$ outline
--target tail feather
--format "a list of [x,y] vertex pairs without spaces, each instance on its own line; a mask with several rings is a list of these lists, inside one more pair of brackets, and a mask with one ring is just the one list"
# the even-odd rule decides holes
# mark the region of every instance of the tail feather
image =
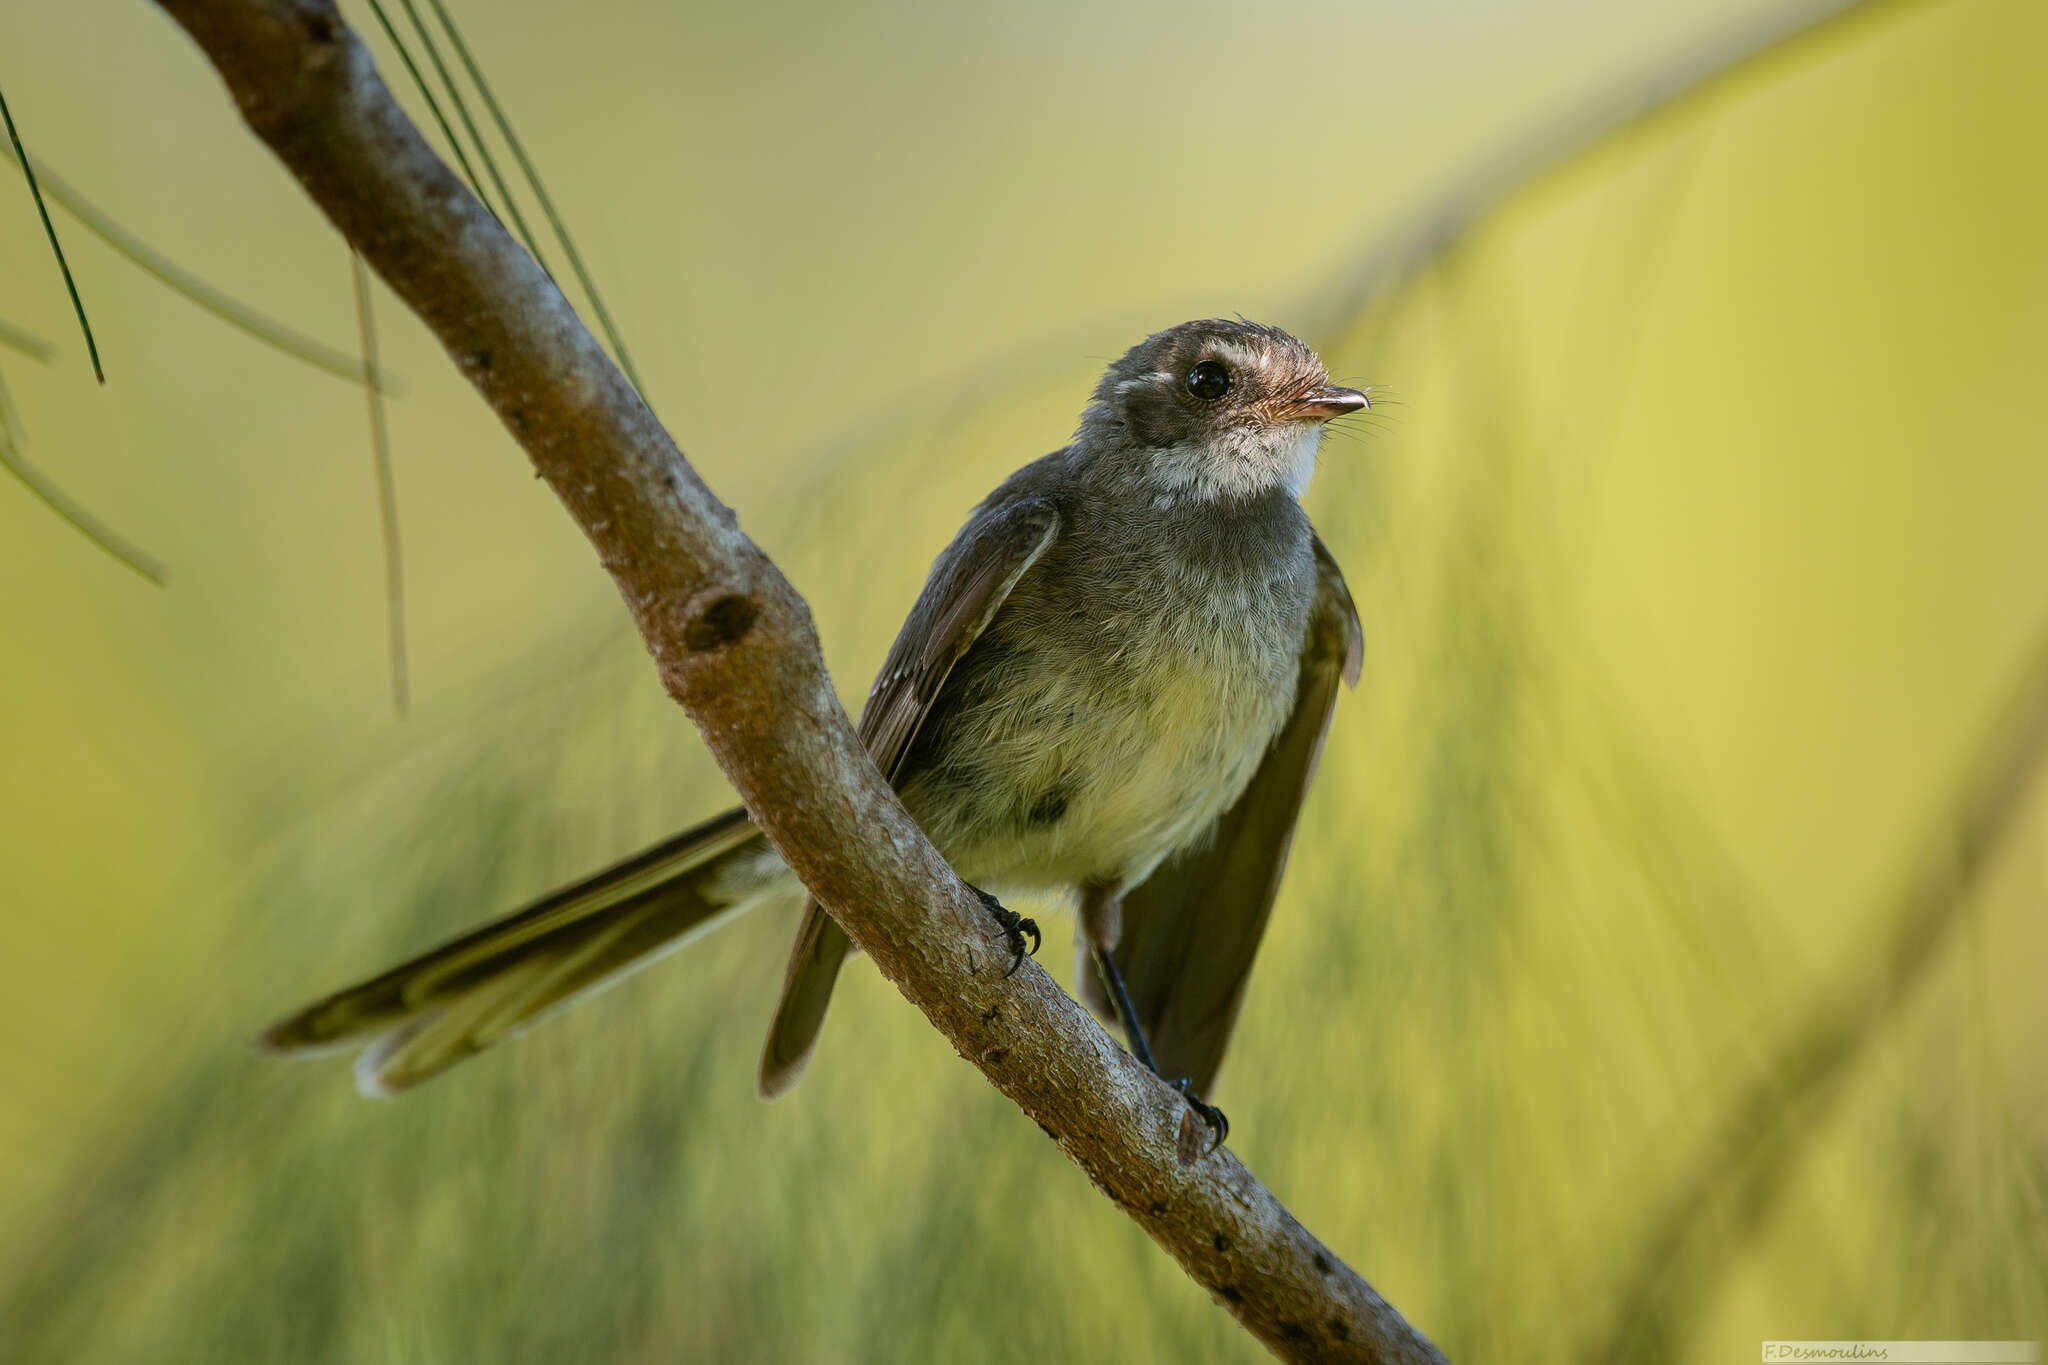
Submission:
[[815,900],[807,902],[803,923],[791,951],[784,987],[764,1050],[756,1083],[761,1098],[773,1100],[796,1084],[815,1049],[823,1020],[840,970],[853,945],[844,931]]
[[415,1085],[515,1033],[577,997],[611,984],[752,905],[791,879],[741,809],[693,828],[635,857],[368,980],[324,999],[270,1027],[260,1041],[267,1050],[304,1053],[367,1044],[357,1066],[358,1087],[368,1094],[388,1094]]

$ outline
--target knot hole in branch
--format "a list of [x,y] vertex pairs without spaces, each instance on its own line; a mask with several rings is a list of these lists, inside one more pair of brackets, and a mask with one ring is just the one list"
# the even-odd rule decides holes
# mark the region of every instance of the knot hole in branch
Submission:
[[332,46],[337,40],[338,14],[331,3],[308,6],[302,9],[299,18],[306,35],[313,43],[323,46]]
[[702,609],[684,628],[683,637],[686,646],[691,653],[703,653],[728,647],[743,638],[752,628],[759,616],[759,608],[749,596],[737,593],[727,593],[717,597]]

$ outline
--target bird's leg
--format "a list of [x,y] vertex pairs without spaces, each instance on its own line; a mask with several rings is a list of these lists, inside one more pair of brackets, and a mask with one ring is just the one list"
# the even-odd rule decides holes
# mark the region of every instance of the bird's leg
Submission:
[[1096,960],[1109,985],[1118,1018],[1124,1027],[1137,1059],[1157,1076],[1159,1069],[1137,1015],[1121,972],[1116,963],[1112,949],[1098,946],[1094,951]]
[[[1155,1074],[1164,1078],[1153,1055],[1111,948],[1097,947],[1094,951],[1097,962],[1109,984],[1119,1019],[1123,1023],[1137,1059]],[[1227,1137],[1230,1125],[1222,1109],[1205,1102],[1189,1090],[1190,1078],[1182,1077],[1166,1082],[1179,1093],[1210,1128],[1212,1136],[1204,1154],[1214,1151]]]
[[[1083,934],[1089,942],[1098,967],[1109,987],[1116,1013],[1125,1030],[1135,1057],[1150,1070],[1164,1080],[1114,955],[1121,928],[1121,908],[1119,899],[1095,887],[1084,892],[1080,913]],[[1209,1127],[1213,1136],[1205,1152],[1213,1151],[1226,1139],[1230,1126],[1221,1108],[1208,1104],[1188,1090],[1190,1077],[1168,1080]]]
[[1035,956],[1041,944],[1040,930],[1033,919],[1021,916],[1002,905],[998,897],[969,884],[1005,933],[1008,945],[1013,953],[1013,960],[1004,976],[1013,975],[1027,954],[1025,939],[1028,934],[1030,940],[1028,955]]

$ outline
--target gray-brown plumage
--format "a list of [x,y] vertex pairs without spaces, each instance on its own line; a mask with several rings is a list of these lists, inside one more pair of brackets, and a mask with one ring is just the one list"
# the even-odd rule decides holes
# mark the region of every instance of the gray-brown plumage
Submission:
[[[859,736],[938,847],[970,884],[1001,892],[1070,892],[1079,898],[1082,995],[1114,1020],[1119,977],[1135,1017],[1122,1019],[1134,1048],[1164,1076],[1207,1090],[1227,1044],[1341,679],[1356,682],[1362,644],[1343,578],[1299,507],[1326,420],[1366,406],[1365,394],[1332,386],[1315,353],[1279,329],[1211,319],[1150,336],[1106,371],[1070,445],[1021,469],[985,499],[937,562],[879,674],[860,721]],[[283,1051],[368,1043],[357,1070],[364,1089],[383,1093],[419,1082],[745,907],[801,887],[737,810],[279,1023],[264,1040]],[[759,1087],[771,1097],[795,1082],[812,1050],[850,940],[814,902],[807,904],[762,1062]]]

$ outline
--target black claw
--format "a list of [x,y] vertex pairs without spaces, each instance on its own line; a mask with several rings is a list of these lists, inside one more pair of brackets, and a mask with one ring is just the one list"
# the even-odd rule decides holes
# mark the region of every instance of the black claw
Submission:
[[[1014,975],[1027,955],[1035,956],[1042,943],[1039,929],[1034,920],[1019,915],[1003,906],[997,897],[979,888],[972,888],[1005,932],[1013,959],[1004,977]],[[1030,940],[1028,952],[1025,945],[1026,934]]]
[[1189,1091],[1190,1078],[1183,1077],[1170,1083],[1173,1088],[1181,1093],[1189,1105],[1204,1121],[1212,1132],[1212,1139],[1202,1152],[1204,1156],[1211,1154],[1227,1139],[1230,1127],[1227,1117],[1221,1109],[1205,1102]]

